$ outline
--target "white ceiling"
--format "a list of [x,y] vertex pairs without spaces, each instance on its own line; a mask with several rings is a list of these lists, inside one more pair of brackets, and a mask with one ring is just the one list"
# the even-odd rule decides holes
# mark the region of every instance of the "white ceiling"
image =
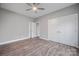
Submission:
[[40,3],[39,7],[42,7],[46,9],[42,11],[41,10],[36,13],[31,10],[32,11],[26,11],[26,9],[30,8],[27,4],[23,3],[2,3],[1,6],[2,8],[7,9],[14,12],[24,15],[28,16],[29,17],[36,18],[50,13],[61,9],[67,7],[71,5],[73,5],[73,3]]

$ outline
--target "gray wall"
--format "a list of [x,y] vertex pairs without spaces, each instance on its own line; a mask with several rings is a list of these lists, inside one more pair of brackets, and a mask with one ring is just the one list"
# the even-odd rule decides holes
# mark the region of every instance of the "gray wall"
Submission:
[[77,4],[77,9],[78,7],[77,11],[78,9],[78,47],[79,45],[79,4]]
[[38,26],[39,30],[39,34],[38,34],[41,38],[48,39],[48,19],[46,18],[41,18],[37,19],[39,21],[37,21],[39,24],[39,28]]
[[25,16],[20,15],[16,13],[14,13],[10,11],[5,10],[1,8],[0,9],[0,43],[3,42],[9,41],[22,38],[27,37],[29,37],[29,23],[32,19],[29,18]]
[[[40,36],[41,38],[45,38],[49,40],[48,37],[48,20],[51,20],[56,18],[65,16],[69,15],[78,14],[78,10],[77,5],[73,5],[71,6],[70,6],[66,8],[64,8],[60,10],[53,12],[44,16],[40,17],[36,19],[38,23],[39,21],[40,25]],[[64,21],[65,23],[65,20]],[[53,29],[52,30],[53,32]]]

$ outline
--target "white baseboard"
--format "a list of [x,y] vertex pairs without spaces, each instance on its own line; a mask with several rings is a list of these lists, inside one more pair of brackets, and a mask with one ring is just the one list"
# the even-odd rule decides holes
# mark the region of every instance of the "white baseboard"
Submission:
[[[0,45],[8,44],[14,42],[22,40],[29,39],[30,37],[23,37],[25,38],[22,38],[14,40],[4,42],[0,43]],[[45,40],[49,40],[47,38],[39,37],[40,38]],[[77,48],[79,48],[78,46],[74,46]],[[35,37],[31,37],[31,38],[33,38]],[[38,36],[34,36],[36,37]]]
[[[40,36],[41,39],[48,40],[47,38],[41,37]],[[79,48],[79,46],[77,44],[76,46],[72,46],[78,48]],[[58,43],[59,43],[61,42],[56,42]],[[63,44],[65,43],[60,43]],[[64,44],[67,45],[69,44]],[[68,45],[71,46],[73,45]],[[52,41],[51,39],[50,41]],[[55,42],[57,41],[53,41]]]
[[22,40],[29,39],[31,37],[25,37],[23,38],[22,38],[14,40],[4,42],[0,43],[0,45],[2,45],[14,42]]
[[40,37],[39,38],[46,40],[48,40],[48,38]]

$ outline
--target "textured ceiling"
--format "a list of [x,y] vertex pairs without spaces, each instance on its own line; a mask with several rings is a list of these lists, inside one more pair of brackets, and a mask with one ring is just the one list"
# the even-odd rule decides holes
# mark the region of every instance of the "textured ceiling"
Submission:
[[41,10],[36,13],[31,10],[32,11],[26,11],[26,9],[30,8],[27,4],[23,3],[2,3],[1,5],[0,3],[0,7],[1,7],[8,10],[15,12],[20,14],[25,15],[32,18],[36,18],[50,13],[61,9],[67,7],[71,5],[73,5],[73,3],[40,3],[39,7],[42,7],[46,9],[44,10],[41,11]]

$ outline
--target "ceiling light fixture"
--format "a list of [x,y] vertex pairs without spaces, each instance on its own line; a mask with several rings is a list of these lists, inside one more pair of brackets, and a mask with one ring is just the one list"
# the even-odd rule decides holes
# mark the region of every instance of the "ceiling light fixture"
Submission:
[[33,6],[32,10],[35,11],[37,11],[37,7]]
[[32,8],[26,9],[26,11],[28,11],[33,10],[36,14],[38,10],[45,10],[45,8],[43,8],[39,7],[40,3],[25,3],[30,7]]

